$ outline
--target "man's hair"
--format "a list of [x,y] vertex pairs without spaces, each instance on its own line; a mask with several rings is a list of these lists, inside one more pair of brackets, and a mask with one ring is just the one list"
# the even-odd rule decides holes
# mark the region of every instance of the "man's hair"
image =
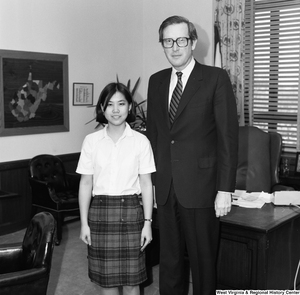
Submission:
[[187,18],[180,16],[172,16],[170,17],[169,17],[163,21],[159,28],[159,42],[162,42],[163,38],[163,32],[165,28],[171,25],[175,24],[186,23],[188,27],[188,30],[189,38],[193,41],[197,40],[198,38],[196,29],[193,23],[188,20]]

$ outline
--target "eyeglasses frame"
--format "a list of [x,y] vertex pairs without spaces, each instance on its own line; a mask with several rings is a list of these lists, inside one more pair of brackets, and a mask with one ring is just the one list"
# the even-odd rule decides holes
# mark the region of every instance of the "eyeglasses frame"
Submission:
[[[187,47],[190,39],[191,40],[193,39],[186,37],[179,37],[175,40],[171,38],[166,38],[162,39],[161,45],[162,43],[163,48],[167,48],[168,49],[173,48],[175,42],[176,42],[177,46],[181,48]],[[163,43],[164,43],[164,40],[166,40],[169,39],[173,41],[172,46],[170,47],[165,47]],[[185,46],[181,46],[178,44],[178,40],[184,38],[187,40],[187,44]]]

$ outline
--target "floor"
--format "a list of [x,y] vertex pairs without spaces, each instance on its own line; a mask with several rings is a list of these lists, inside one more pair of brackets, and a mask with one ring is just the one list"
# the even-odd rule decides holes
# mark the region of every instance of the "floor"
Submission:
[[[91,283],[87,275],[87,252],[86,245],[79,240],[80,222],[79,220],[72,220],[65,223],[63,230],[63,238],[61,243],[59,246],[55,246],[52,261],[52,265],[48,287],[47,295],[85,295],[100,294],[98,287],[95,284]],[[141,295],[159,295],[158,280],[159,265],[152,267],[152,273],[150,274],[152,277],[151,282],[144,287],[141,288]],[[24,235],[24,230],[22,230],[8,235],[0,236],[0,244],[16,242],[21,242]],[[190,286],[188,295],[192,295],[192,288]]]

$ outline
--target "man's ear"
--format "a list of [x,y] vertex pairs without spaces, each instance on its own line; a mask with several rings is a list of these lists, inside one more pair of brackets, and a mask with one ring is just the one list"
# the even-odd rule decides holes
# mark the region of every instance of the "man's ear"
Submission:
[[199,40],[195,39],[197,40],[193,40],[192,43],[192,49],[193,51],[196,47],[197,41]]

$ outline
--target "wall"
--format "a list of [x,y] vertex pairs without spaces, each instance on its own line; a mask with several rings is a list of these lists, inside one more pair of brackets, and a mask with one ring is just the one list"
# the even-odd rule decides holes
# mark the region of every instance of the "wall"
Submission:
[[148,77],[154,72],[168,65],[158,40],[158,28],[163,19],[174,14],[184,15],[194,22],[198,31],[199,39],[195,55],[200,62],[212,64],[213,16],[213,1],[184,0],[118,0],[0,0],[0,49],[29,51],[64,54],[69,55],[69,90],[70,132],[18,136],[0,137],[0,162],[4,162],[30,158],[37,154],[48,153],[58,155],[79,152],[83,138],[87,134],[94,131],[95,123],[84,124],[94,117],[94,108],[72,106],[72,88],[74,82],[85,82],[94,83],[94,103],[96,103],[101,90],[108,82],[115,81],[117,73],[121,82],[126,82],[129,78],[133,83],[141,76],[141,82],[137,95],[137,100],[146,99]]

